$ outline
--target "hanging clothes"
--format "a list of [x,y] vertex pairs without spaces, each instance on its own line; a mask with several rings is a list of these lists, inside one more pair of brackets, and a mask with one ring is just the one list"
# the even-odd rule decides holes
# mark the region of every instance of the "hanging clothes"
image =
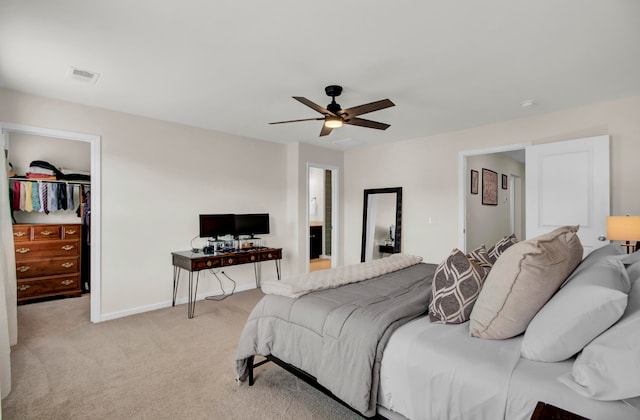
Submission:
[[49,186],[48,205],[49,211],[54,212],[59,210],[58,199],[58,194],[59,184],[55,183],[51,183]]
[[21,181],[20,193],[19,210],[26,211],[26,183]]
[[61,210],[67,210],[67,199],[66,195],[67,190],[63,184],[56,184],[58,185],[57,190],[57,197],[58,209]]
[[81,222],[86,229],[86,242],[89,246],[91,244],[90,235],[90,229],[91,209],[90,190],[85,192],[84,197],[84,208],[82,214]]
[[28,212],[34,211],[33,210],[33,203],[32,198],[33,196],[32,191],[33,187],[32,182],[26,182],[25,185],[25,205],[24,210]]
[[40,196],[39,192],[38,183],[33,181],[32,186],[32,210],[38,212],[40,211]]
[[13,188],[12,190],[13,194],[12,205],[12,210],[20,210],[20,202],[21,186],[21,182],[17,181],[12,181],[11,184]]
[[67,184],[67,209],[70,210],[74,210],[75,206],[74,201],[74,185],[72,184]]

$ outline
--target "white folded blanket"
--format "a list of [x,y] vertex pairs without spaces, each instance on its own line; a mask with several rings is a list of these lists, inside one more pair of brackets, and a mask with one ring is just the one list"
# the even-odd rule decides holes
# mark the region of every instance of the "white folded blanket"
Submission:
[[404,254],[393,254],[391,256],[362,263],[337,267],[333,269],[316,271],[296,276],[280,281],[267,281],[262,284],[262,291],[267,294],[273,294],[296,298],[313,291],[327,289],[365,280],[402,269],[422,262],[422,257]]

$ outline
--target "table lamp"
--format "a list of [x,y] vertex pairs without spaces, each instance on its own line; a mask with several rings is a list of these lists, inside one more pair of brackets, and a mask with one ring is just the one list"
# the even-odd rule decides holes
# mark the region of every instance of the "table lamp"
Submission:
[[[607,236],[609,240],[621,240],[626,242],[622,246],[627,246],[627,253],[629,253],[632,247],[634,252],[640,249],[640,216],[611,216],[607,218]],[[632,241],[637,241],[634,245]]]

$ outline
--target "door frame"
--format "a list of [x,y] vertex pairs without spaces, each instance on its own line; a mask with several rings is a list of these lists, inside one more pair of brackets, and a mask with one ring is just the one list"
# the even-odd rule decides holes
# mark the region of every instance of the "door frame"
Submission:
[[27,134],[60,139],[86,142],[90,143],[91,165],[91,222],[90,229],[91,241],[90,260],[91,264],[90,271],[90,322],[102,322],[101,315],[101,203],[101,136],[97,135],[18,124],[0,122],[0,128],[3,132]]
[[532,145],[532,142],[521,143],[478,149],[462,151],[458,152],[458,165],[459,169],[458,184],[458,201],[459,205],[458,232],[458,247],[466,253],[466,223],[467,193],[466,189],[468,176],[468,171],[467,158],[474,156],[499,153],[510,151],[526,149],[526,147]]
[[305,272],[310,272],[310,215],[310,194],[309,185],[311,168],[317,168],[331,171],[332,197],[332,207],[331,211],[332,223],[331,231],[332,235],[331,248],[331,266],[332,268],[337,266],[339,227],[338,211],[339,205],[339,195],[338,186],[339,168],[335,166],[310,162],[307,162],[305,192],[306,190],[305,223],[306,229],[305,233],[306,249],[305,264],[306,268]]

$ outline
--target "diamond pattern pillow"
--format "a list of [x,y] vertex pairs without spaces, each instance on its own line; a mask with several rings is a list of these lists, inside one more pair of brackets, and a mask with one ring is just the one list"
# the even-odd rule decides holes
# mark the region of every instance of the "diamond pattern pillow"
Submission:
[[471,260],[459,249],[454,249],[448,257],[440,264],[436,270],[432,284],[433,299],[429,307],[429,316],[431,321],[452,324],[459,324],[468,320],[487,274],[483,268]]
[[473,262],[477,264],[482,267],[487,274],[490,271],[493,265],[493,261],[490,256],[484,244],[477,248],[467,254],[467,257]]
[[494,264],[500,255],[507,249],[514,244],[518,242],[518,240],[514,234],[504,237],[500,240],[492,247],[488,250],[489,256]]

